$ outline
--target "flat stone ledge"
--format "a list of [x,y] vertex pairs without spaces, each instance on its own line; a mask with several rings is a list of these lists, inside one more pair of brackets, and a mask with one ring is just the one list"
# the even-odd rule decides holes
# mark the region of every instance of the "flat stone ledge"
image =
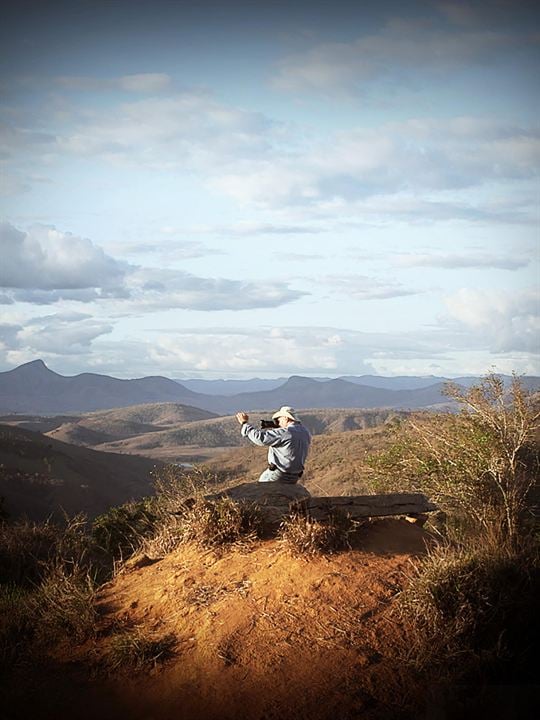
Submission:
[[236,501],[244,501],[264,505],[283,506],[288,509],[291,502],[302,501],[308,500],[311,496],[309,492],[303,485],[274,482],[261,483],[256,482],[254,483],[244,483],[225,490],[215,494],[205,496],[205,500],[212,501],[227,497]]

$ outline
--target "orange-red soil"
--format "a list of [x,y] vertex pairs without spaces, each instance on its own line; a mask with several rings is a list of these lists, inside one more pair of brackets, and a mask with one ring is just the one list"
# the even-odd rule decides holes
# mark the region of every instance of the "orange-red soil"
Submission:
[[69,708],[69,716],[101,720],[126,717],[135,720],[267,720],[292,718],[313,720],[381,717],[381,711],[397,709],[391,691],[385,688],[385,660],[380,651],[382,638],[387,643],[400,629],[387,616],[393,600],[405,585],[411,569],[411,558],[425,552],[427,533],[419,527],[397,518],[369,522],[358,532],[353,549],[328,556],[293,557],[279,540],[272,539],[220,551],[207,550],[185,545],[152,565],[125,570],[100,593],[99,602],[101,634],[96,642],[79,649],[64,649],[58,660],[66,678],[70,676],[69,667],[84,669],[89,661],[97,664],[106,654],[114,628],[138,626],[158,637],[173,633],[177,637],[173,657],[149,670],[120,672],[75,686],[59,703],[49,717],[58,717]]

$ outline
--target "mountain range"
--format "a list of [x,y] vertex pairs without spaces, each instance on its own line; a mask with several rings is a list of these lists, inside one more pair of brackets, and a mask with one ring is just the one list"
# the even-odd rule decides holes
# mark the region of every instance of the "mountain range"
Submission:
[[[384,378],[377,376],[366,376],[328,379],[291,376],[276,387],[270,387],[259,379],[245,382],[246,392],[231,394],[213,394],[198,392],[177,381],[160,376],[154,376],[135,379],[120,379],[93,373],[84,373],[71,377],[63,376],[49,369],[42,360],[36,360],[0,374],[0,414],[29,413],[44,415],[68,413],[82,413],[148,403],[174,402],[220,415],[227,415],[239,410],[249,411],[258,410],[268,412],[285,404],[299,408],[382,408],[411,409],[437,406],[448,402],[444,392],[446,378]],[[534,390],[540,388],[540,377],[523,378],[524,387]],[[466,377],[453,380],[465,386],[477,382],[479,378]],[[219,382],[214,388],[221,389]]]

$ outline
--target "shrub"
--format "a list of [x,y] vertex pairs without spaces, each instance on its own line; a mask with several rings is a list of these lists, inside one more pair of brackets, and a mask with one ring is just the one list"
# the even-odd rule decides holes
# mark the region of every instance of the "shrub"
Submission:
[[64,525],[56,524],[49,520],[44,523],[36,523],[25,520],[12,523],[0,523],[0,576],[4,582],[10,581],[18,585],[33,586],[41,580],[47,572],[47,567],[52,564],[89,561],[88,556],[90,542],[85,529],[85,517],[81,515],[68,519]]
[[443,666],[451,670],[455,681],[456,674],[479,671],[484,674],[491,673],[493,682],[503,670],[508,680],[508,668],[515,679],[529,671],[534,662],[537,643],[540,638],[540,626],[537,618],[537,603],[540,591],[540,556],[536,547],[527,544],[512,552],[497,546],[457,547],[445,544],[434,547],[418,566],[409,586],[399,599],[397,611],[408,628],[406,658],[420,669],[433,672],[434,668]]
[[168,465],[155,472],[153,481],[157,506],[160,510],[165,512],[178,510],[188,498],[196,497],[208,493],[211,487],[214,492],[217,485],[221,485],[229,479],[226,471],[214,471],[203,465],[190,468],[184,468],[173,465]]
[[500,529],[501,542],[517,543],[521,532],[528,493],[538,474],[537,458],[531,447],[539,416],[517,378],[513,379],[510,389],[506,392],[503,381],[495,375],[488,375],[480,384],[465,391],[455,385],[448,385],[445,393],[462,407],[458,414],[418,413],[397,427],[394,433],[394,442],[388,450],[370,459],[373,488],[391,487],[393,491],[400,489],[426,492],[448,513],[461,518],[465,527],[477,527],[484,531],[492,531],[495,526]]
[[281,539],[294,553],[312,555],[320,553],[332,553],[343,549],[350,548],[349,535],[355,530],[355,524],[348,516],[336,510],[323,522],[314,520],[302,514],[295,514],[285,518],[282,522],[280,528]]

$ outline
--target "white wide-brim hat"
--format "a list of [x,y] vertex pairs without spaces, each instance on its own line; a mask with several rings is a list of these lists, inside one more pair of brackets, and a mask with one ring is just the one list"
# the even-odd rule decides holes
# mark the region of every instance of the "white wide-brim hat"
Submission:
[[282,406],[278,411],[273,414],[272,419],[276,419],[280,417],[286,417],[294,421],[298,421],[299,419],[297,415],[295,415],[295,409],[289,406]]

